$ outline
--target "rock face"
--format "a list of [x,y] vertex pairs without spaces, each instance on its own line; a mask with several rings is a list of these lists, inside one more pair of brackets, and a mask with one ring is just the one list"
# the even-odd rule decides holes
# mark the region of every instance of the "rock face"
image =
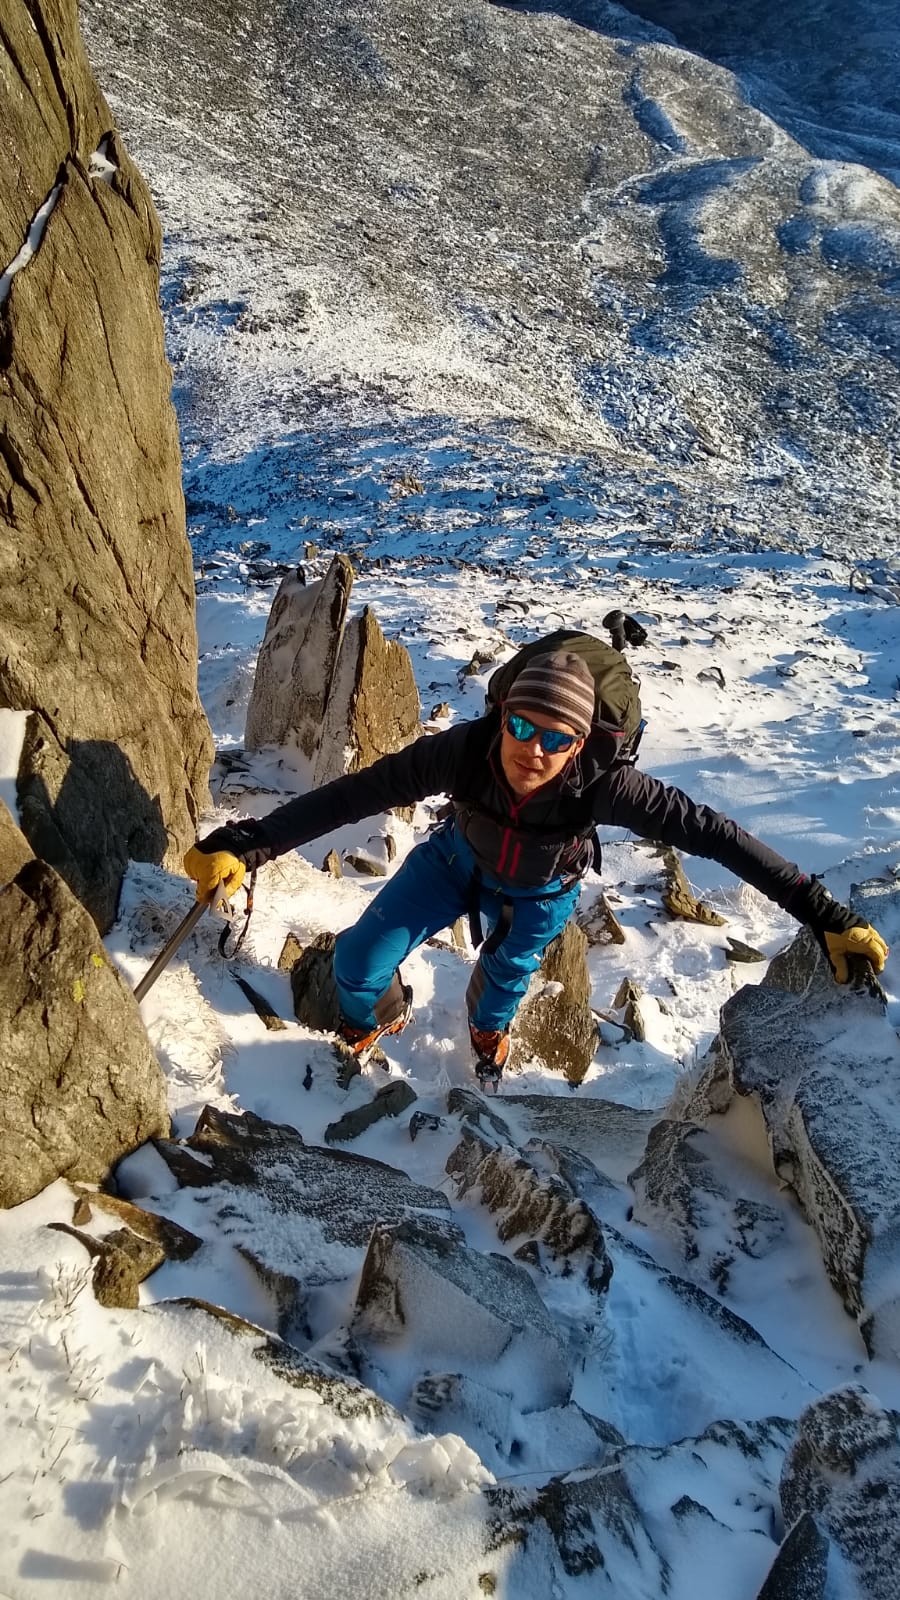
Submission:
[[886,1412],[863,1388],[852,1386],[827,1394],[806,1409],[800,1418],[797,1437],[785,1461],[780,1488],[783,1511],[788,1524],[811,1516],[837,1547],[853,1571],[861,1593],[873,1600],[897,1600],[900,1563],[900,1436],[897,1416]]
[[[29,238],[34,252],[11,277],[0,278],[0,578],[0,705],[33,712],[17,775],[22,827],[35,852],[57,868],[105,931],[114,918],[122,872],[129,857],[175,865],[194,835],[197,810],[205,802],[212,741],[196,693],[197,648],[191,563],[185,528],[178,439],[158,304],[159,229],[148,191],[117,137],[79,41],[74,2],[41,0],[35,8],[13,0],[0,35],[0,60],[7,88],[0,100],[0,146],[15,155],[0,185],[0,258],[6,267]],[[41,208],[43,225],[28,231]]]
[[8,809],[0,801],[0,887],[9,883],[16,875],[20,869],[33,855],[27,841],[14,821]]
[[51,867],[32,859],[0,893],[0,1059],[3,1063],[0,1118],[0,1205],[11,1206],[29,1198],[60,1175],[97,1183],[116,1160],[153,1136],[169,1132],[164,1079],[152,1052],[132,996],[107,959],[91,919]]
[[576,1084],[582,1081],[595,1053],[597,1042],[596,1026],[590,1007],[591,990],[586,958],[588,945],[586,934],[571,919],[562,932],[548,947],[543,957],[534,992],[527,997],[519,1012],[513,1040],[515,1061],[532,1055],[552,1068],[563,1071],[570,1082]]
[[398,750],[410,742],[419,730],[419,698],[409,654],[402,645],[386,640],[373,612],[367,606],[360,617],[350,622],[345,629],[315,765],[314,780],[317,786],[337,777],[362,769],[382,756]]
[[[826,1268],[848,1311],[856,1317],[871,1354],[900,1355],[900,1302],[894,1265],[900,1241],[900,1160],[895,1133],[900,1110],[900,1043],[875,1000],[835,986],[813,935],[804,930],[784,953],[774,959],[761,986],[743,988],[724,1005],[715,1056],[686,1111],[695,1122],[726,1109],[735,1095],[754,1097],[766,1123],[775,1169],[794,1189],[820,1241]],[[891,927],[898,914],[900,885],[875,879],[853,891],[851,905],[877,926]]]
[[337,556],[323,579],[306,585],[301,569],[283,579],[273,602],[257,664],[246,723],[245,746],[255,751],[267,745],[294,747],[309,760],[314,757],[322,729],[340,646],[353,578],[352,566],[346,556]]

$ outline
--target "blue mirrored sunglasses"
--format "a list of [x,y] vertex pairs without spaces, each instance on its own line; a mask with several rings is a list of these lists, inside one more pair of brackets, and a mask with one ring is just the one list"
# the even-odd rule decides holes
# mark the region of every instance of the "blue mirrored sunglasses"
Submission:
[[539,736],[542,750],[548,754],[556,754],[569,750],[577,742],[579,735],[556,730],[539,728],[525,717],[514,713],[506,713],[506,727],[515,741],[526,743]]

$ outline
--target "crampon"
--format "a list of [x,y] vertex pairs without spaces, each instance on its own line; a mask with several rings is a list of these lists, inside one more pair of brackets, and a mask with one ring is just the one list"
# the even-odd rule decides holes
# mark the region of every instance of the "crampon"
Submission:
[[510,1041],[508,1030],[478,1030],[470,1022],[470,1036],[475,1058],[474,1067],[475,1075],[484,1091],[491,1094],[496,1094],[505,1064],[508,1058]]
[[409,985],[403,985],[404,1004],[402,1011],[396,1016],[383,1024],[377,1024],[371,1028],[356,1028],[346,1023],[341,1025],[338,1031],[338,1037],[363,1065],[373,1053],[380,1040],[390,1035],[398,1034],[406,1027],[412,1016],[413,991]]

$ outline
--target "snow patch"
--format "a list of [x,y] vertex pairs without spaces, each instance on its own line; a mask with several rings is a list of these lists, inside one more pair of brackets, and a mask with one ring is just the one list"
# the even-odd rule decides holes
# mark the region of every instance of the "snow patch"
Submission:
[[34,216],[24,244],[0,277],[0,305],[3,305],[8,297],[14,277],[30,262],[40,247],[48,221],[55,207],[63,185],[57,185],[50,193],[47,199]]
[[17,778],[29,711],[18,711],[2,708],[0,712],[0,801],[7,807],[16,823],[21,824],[17,801]]

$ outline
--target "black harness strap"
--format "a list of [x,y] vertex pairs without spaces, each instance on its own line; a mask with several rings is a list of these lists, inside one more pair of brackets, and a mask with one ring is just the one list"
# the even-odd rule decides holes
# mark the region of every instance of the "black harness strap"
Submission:
[[474,950],[481,950],[481,955],[490,954],[497,950],[509,932],[513,922],[514,909],[513,902],[508,898],[504,898],[496,924],[490,934],[485,938],[481,918],[480,894],[482,875],[479,868],[475,867],[470,881],[468,915],[470,937]]
[[220,934],[218,945],[219,955],[225,959],[232,959],[237,956],[246,938],[254,906],[254,895],[257,873],[255,867],[251,872],[248,885],[246,887],[246,902],[243,926],[230,952],[228,950],[228,942],[233,930],[233,921],[226,922]]

